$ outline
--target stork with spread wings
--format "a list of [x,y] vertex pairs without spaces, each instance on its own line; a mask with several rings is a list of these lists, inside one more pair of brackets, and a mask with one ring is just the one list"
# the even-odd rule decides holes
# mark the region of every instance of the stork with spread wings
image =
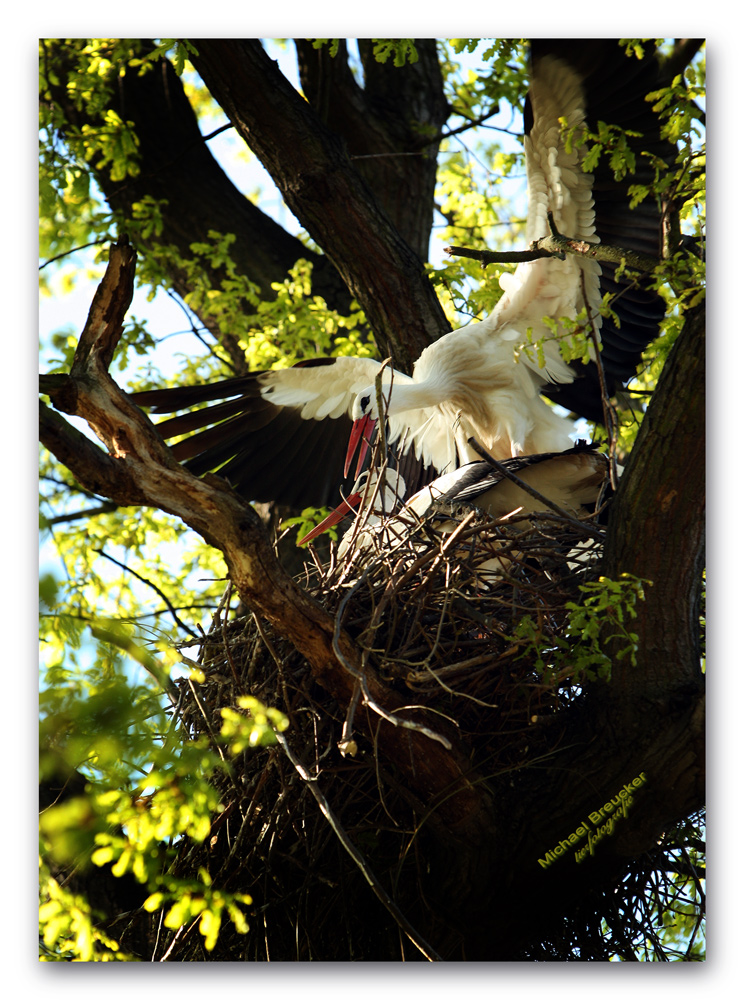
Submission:
[[[601,420],[602,407],[596,366],[565,362],[554,330],[566,318],[601,329],[601,358],[609,391],[633,377],[642,351],[657,333],[665,308],[659,295],[624,278],[615,279],[614,269],[591,259],[570,256],[534,259],[501,276],[503,294],[490,316],[442,336],[421,353],[410,376],[369,358],[344,357],[306,361],[287,369],[253,373],[206,385],[156,390],[134,394],[134,401],[162,414],[221,399],[217,405],[173,417],[157,425],[165,439],[189,434],[172,449],[193,473],[219,472],[248,500],[273,500],[295,506],[334,504],[358,443],[362,452],[378,417],[378,387],[385,402],[386,439],[401,461],[418,461],[439,476],[477,458],[467,441],[474,436],[497,460],[532,453],[562,452],[572,446],[573,422],[549,405],[544,394],[587,419]],[[525,156],[528,191],[527,242],[549,235],[548,214],[562,234],[588,243],[609,242],[653,255],[659,252],[660,210],[650,202],[631,212],[626,186],[638,176],[619,182],[601,162],[593,175],[582,170],[581,128],[605,121],[636,133],[642,148],[668,157],[672,147],[660,140],[658,121],[644,97],[659,85],[658,64],[651,50],[643,59],[627,58],[616,41],[539,40],[532,44],[529,93],[525,108]],[[619,325],[602,321],[598,308],[606,291],[616,296],[613,306]],[[574,129],[573,142],[566,142],[566,130]]]

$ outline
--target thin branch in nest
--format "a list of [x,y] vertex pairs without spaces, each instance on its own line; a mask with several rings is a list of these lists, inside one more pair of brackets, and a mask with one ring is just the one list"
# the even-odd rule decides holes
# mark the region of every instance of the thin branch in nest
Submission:
[[245,835],[248,830],[248,825],[252,819],[259,803],[259,796],[267,779],[268,773],[267,768],[263,768],[260,773],[252,796],[238,831],[234,838],[227,857],[213,882],[218,885],[224,884],[223,880],[227,877],[230,866]]
[[449,750],[453,746],[447,738],[423,725],[412,720],[396,717],[389,713],[375,702],[370,695],[365,675],[356,669],[343,655],[340,646],[341,621],[344,607],[364,580],[367,574],[366,569],[345,597],[337,614],[334,625],[333,648],[338,660],[346,670],[359,681],[364,699],[364,703],[374,712],[396,727],[404,728],[419,732],[423,735],[439,743]]
[[167,962],[176,944],[181,936],[184,935],[184,942],[186,940],[186,936],[193,930],[200,918],[198,916],[184,933],[185,925],[178,928],[174,935],[170,945],[158,962]]
[[235,683],[239,685],[239,678],[235,663],[232,655],[231,646],[227,634],[227,616],[219,617],[220,613],[226,605],[229,607],[229,600],[232,590],[232,583],[229,582],[222,596],[214,617],[214,622],[219,622],[223,639],[223,645],[225,652]]
[[[222,761],[225,762],[225,757],[224,752],[215,734],[210,721],[191,679],[187,677],[187,683],[192,693],[193,698],[203,718],[213,746],[217,751]],[[240,791],[237,785],[232,779],[236,789]]]
[[258,633],[276,665],[281,686],[286,710],[291,723],[294,721],[291,705],[286,685],[286,681],[282,659],[278,655],[274,647],[264,629],[257,614],[252,612]]
[[376,895],[409,939],[429,961],[443,961],[438,954],[413,927],[382,886],[362,856],[351,841],[343,828],[339,823],[317,783],[291,751],[284,736],[277,732],[276,737],[290,761],[316,800],[320,808],[343,847],[349,854]]
[[474,437],[469,437],[468,443],[482,458],[510,480],[534,498],[558,515],[561,519],[585,530],[594,537],[602,538],[601,532],[591,528],[579,520],[568,515],[566,511],[523,481],[501,463],[492,457]]
[[358,748],[355,740],[353,740],[353,721],[361,692],[361,686],[358,682],[355,687],[347,709],[347,713],[344,722],[341,739],[338,744],[338,748],[343,756],[349,755],[355,757]]

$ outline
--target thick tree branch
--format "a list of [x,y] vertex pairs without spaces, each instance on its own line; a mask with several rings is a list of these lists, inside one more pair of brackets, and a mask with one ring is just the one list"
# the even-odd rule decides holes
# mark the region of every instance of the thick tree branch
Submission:
[[652,582],[632,630],[639,633],[640,654],[636,667],[624,660],[615,667],[611,684],[616,697],[654,696],[656,691],[700,685],[698,608],[704,553],[705,469],[705,315],[703,303],[689,315],[667,361],[642,424],[615,499],[609,525],[603,569],[613,579],[625,572]]
[[81,432],[72,426],[59,414],[40,401],[39,406],[39,437],[41,444],[76,476],[79,469],[83,477],[78,480],[91,492],[108,497],[118,506],[147,505],[146,496],[128,476],[122,476],[122,469],[112,456],[108,454]]
[[312,108],[292,87],[256,40],[195,39],[194,65],[239,132],[267,168],[292,211],[313,238],[330,257],[369,319],[382,354],[392,356],[395,366],[407,372],[424,348],[450,328],[426,274],[421,260],[399,234],[352,163],[341,139],[327,128]]

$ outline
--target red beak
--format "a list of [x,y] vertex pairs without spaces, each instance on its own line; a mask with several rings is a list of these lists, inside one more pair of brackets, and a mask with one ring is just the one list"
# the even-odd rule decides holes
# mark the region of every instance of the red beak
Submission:
[[353,493],[345,500],[321,522],[307,534],[298,540],[297,544],[300,545],[310,542],[322,534],[329,528],[340,522],[348,513],[353,513],[356,505],[361,501],[362,493]]
[[359,447],[359,455],[355,475],[355,479],[359,476],[365,458],[370,446],[377,423],[376,419],[367,415],[354,422],[350,436],[344,468],[344,477],[348,476],[350,466],[358,445]]

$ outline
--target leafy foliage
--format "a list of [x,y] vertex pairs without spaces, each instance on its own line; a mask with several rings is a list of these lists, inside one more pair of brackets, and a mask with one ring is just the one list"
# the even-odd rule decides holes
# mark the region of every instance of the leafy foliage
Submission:
[[[394,65],[398,67],[404,66],[408,62],[415,63],[418,59],[418,53],[413,39],[372,39],[373,47],[373,56],[378,63],[386,63],[392,56]],[[335,58],[339,51],[340,39],[316,38],[313,42],[313,47],[317,49],[327,45],[331,56]]]
[[644,585],[650,585],[650,581],[640,581],[624,573],[620,580],[614,581],[601,576],[598,581],[582,584],[579,588],[585,596],[580,604],[570,600],[565,606],[570,613],[562,637],[551,636],[547,642],[537,623],[530,617],[523,618],[515,630],[515,641],[528,644],[523,655],[528,655],[534,664],[536,670],[547,682],[554,683],[558,680],[578,685],[599,680],[609,681],[614,660],[620,660],[627,656],[635,664],[638,636],[628,629],[629,622],[638,615],[635,608],[637,602],[644,599]]
[[373,53],[377,62],[384,63],[392,56],[395,66],[402,66],[409,62],[414,63],[418,61],[418,55],[413,39],[375,39],[373,46]]
[[39,929],[40,943],[40,961],[128,961],[128,956],[122,952],[117,941],[109,937],[97,926],[92,908],[84,896],[70,892],[51,876],[46,865],[41,864],[40,887]]
[[[44,546],[41,601],[40,781],[51,786],[81,778],[43,810],[40,825],[40,941],[44,961],[121,961],[132,957],[105,929],[106,914],[75,888],[77,876],[93,867],[140,890],[138,907],[158,916],[173,934],[197,933],[210,954],[224,933],[248,934],[247,911],[259,895],[228,890],[205,865],[184,877],[177,862],[191,850],[205,850],[223,813],[219,782],[232,780],[235,759],[265,749],[289,722],[275,707],[244,697],[208,721],[208,739],[179,722],[178,691],[186,687],[197,700],[204,675],[184,651],[210,629],[216,610],[230,600],[223,557],[177,520],[155,510],[118,507],[83,489],[68,470],[42,448],[40,521]],[[162,239],[166,202],[147,195],[135,202],[126,218],[107,204],[99,183],[103,175],[122,187],[141,174],[140,140],[117,96],[123,72],[152,73],[163,57],[172,61],[205,132],[222,113],[188,62],[196,51],[188,40],[46,39],[40,43],[40,284],[42,295],[61,297],[100,275],[100,249],[125,230],[138,249],[137,287],[152,301],[160,289],[172,294],[174,273],[188,290],[180,301],[192,334],[188,350],[161,367],[151,319],[130,316],[112,367],[118,381],[133,390],[233,374],[236,354],[245,358],[245,371],[279,367],[319,355],[377,355],[376,347],[357,303],[340,312],[314,291],[312,240],[300,233],[308,252],[263,294],[235,258],[236,234],[216,231],[180,250]],[[440,150],[435,222],[437,242],[483,247],[522,247],[525,209],[523,157],[518,137],[527,82],[525,47],[520,41],[454,39],[438,43],[445,98],[452,112]],[[632,623],[644,584],[630,578],[586,584],[583,602],[569,605],[569,628],[548,647],[534,618],[518,623],[513,638],[546,682],[593,683],[610,677],[612,655],[635,657]],[[703,59],[698,59],[670,86],[650,97],[679,153],[673,170],[654,162],[654,181],[632,188],[634,206],[653,198],[675,205],[683,232],[700,240],[704,229]],[[659,268],[655,280],[671,305],[662,332],[632,388],[639,408],[621,407],[617,441],[620,453],[632,449],[644,400],[651,393],[686,314],[704,294],[703,261],[695,254],[675,249]],[[484,272],[476,262],[462,258],[426,268],[452,325],[489,313],[500,295],[499,264]],[[690,849],[691,868],[674,876],[675,906],[658,905],[658,938],[698,957],[699,854]],[[566,135],[566,142],[590,142],[588,169],[607,156],[616,176],[634,168],[627,135],[602,125],[593,136]],[[79,332],[66,328],[43,334],[42,352],[44,371],[68,372]],[[401,68],[420,58],[413,39],[375,39],[374,59]],[[565,358],[585,357],[586,344],[573,323],[561,333]],[[305,533],[322,512],[307,510],[283,523]],[[338,56],[339,39],[315,39],[313,44]],[[266,212],[273,194],[261,190],[254,200]],[[69,109],[84,111],[86,122],[77,126]]]
[[[133,648],[120,624],[114,632],[92,629],[98,640],[92,650],[85,647],[83,626],[73,616],[57,614],[53,630],[74,654],[66,661],[50,664],[41,696],[40,769],[42,783],[54,781],[56,773],[79,774],[88,778],[80,795],[65,797],[45,808],[40,817],[41,846],[40,927],[44,960],[90,961],[127,960],[119,945],[99,929],[100,916],[84,897],[65,888],[51,872],[72,868],[73,872],[94,866],[108,870],[117,880],[129,875],[147,889],[142,904],[148,913],[163,911],[164,925],[176,931],[196,921],[207,952],[214,948],[223,919],[227,916],[241,935],[249,929],[242,908],[252,902],[247,894],[214,888],[207,871],[200,871],[198,879],[178,878],[172,867],[185,842],[203,844],[223,808],[213,778],[216,770],[230,770],[224,747],[233,755],[275,740],[274,729],[283,730],[289,724],[284,714],[253,699],[240,700],[239,711],[224,710],[225,723],[213,749],[201,738],[193,741],[164,709],[161,690],[168,689],[169,665],[182,659],[173,648],[164,645],[166,655],[157,664],[146,648]],[[122,652],[124,648],[160,683],[136,682]],[[54,604],[55,589],[46,577],[43,590],[44,604]],[[198,683],[198,671],[192,671],[186,683]]]

